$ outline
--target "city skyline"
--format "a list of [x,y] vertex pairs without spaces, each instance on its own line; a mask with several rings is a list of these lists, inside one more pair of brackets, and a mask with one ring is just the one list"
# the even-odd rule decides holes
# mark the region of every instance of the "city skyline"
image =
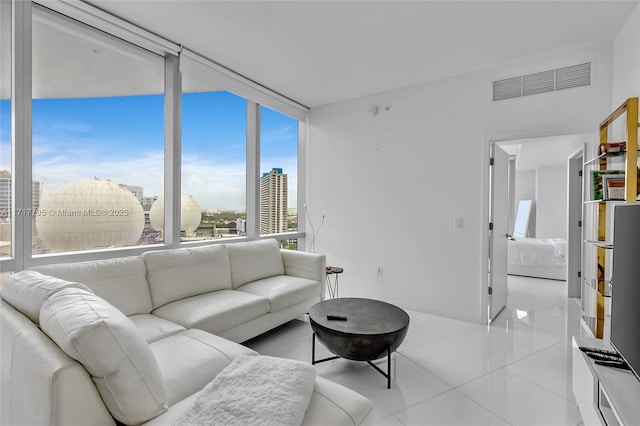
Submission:
[[[144,187],[144,197],[163,196],[164,166],[164,99],[162,95],[144,95],[103,98],[69,99],[35,99],[33,103],[33,179],[42,182],[42,196],[67,183],[96,177],[110,180],[118,184]],[[182,181],[183,193],[193,196],[204,209],[246,211],[246,100],[227,92],[203,92],[183,94],[183,122]],[[284,169],[290,176],[290,207],[296,207],[297,155],[298,121],[262,106],[260,173],[276,167]],[[0,100],[0,170],[11,170],[10,101]]]

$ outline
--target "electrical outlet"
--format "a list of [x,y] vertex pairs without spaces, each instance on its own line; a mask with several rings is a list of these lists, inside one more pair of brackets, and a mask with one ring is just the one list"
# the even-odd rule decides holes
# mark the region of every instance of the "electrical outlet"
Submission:
[[381,277],[383,276],[383,269],[382,267],[378,267],[377,270],[377,275]]
[[457,230],[462,230],[463,228],[463,218],[454,218],[454,229]]

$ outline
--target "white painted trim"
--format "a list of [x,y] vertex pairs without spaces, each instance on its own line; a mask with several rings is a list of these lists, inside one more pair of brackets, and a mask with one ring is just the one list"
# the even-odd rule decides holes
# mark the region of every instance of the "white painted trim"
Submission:
[[103,11],[87,3],[76,0],[33,0],[37,3],[46,8],[62,14],[105,32],[163,56],[166,54],[178,55],[180,49],[180,45],[176,44]]
[[577,221],[583,221],[583,187],[582,183],[584,178],[579,176],[578,173],[583,170],[584,154],[586,151],[586,143],[583,147],[570,154],[567,161],[568,174],[567,183],[567,231],[568,251],[567,274],[567,293],[568,297],[580,298],[581,294],[581,280],[577,274],[581,269],[582,247],[582,229],[577,226]]
[[489,223],[490,187],[489,183],[490,167],[489,163],[491,156],[490,148],[492,143],[491,139],[485,139],[482,144],[482,155],[480,156],[481,166],[481,212],[480,231],[481,248],[480,271],[480,324],[489,324],[489,299],[488,295],[489,279],[489,271],[488,267],[489,255]]
[[302,121],[306,119],[309,108],[299,103],[257,83],[225,67],[184,47],[181,52],[181,69],[183,73],[205,82],[214,84],[216,86],[250,100],[285,114]]

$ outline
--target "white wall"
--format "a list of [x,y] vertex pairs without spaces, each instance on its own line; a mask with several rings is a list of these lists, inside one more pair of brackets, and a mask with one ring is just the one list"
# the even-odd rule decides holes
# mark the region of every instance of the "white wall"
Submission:
[[[612,101],[612,111],[624,102],[628,98],[640,96],[640,6],[637,5],[617,35],[614,42],[613,78]],[[624,123],[621,119],[613,124],[610,136],[610,140],[624,140]]]
[[537,202],[536,213],[536,238],[567,238],[567,168],[564,164],[563,166],[548,166],[538,167],[536,175],[536,198]]
[[[486,276],[488,160],[489,141],[527,137],[592,132],[595,125],[610,111],[612,45],[564,53],[512,66],[411,87],[312,109],[309,117],[307,202],[312,220],[316,226],[324,213],[327,219],[316,241],[316,251],[326,253],[328,264],[343,266],[346,272],[341,276],[341,294],[389,300],[407,308],[478,322],[486,322]],[[593,86],[492,103],[491,98],[491,80],[579,63],[591,59],[595,66]],[[454,230],[454,218],[463,218],[464,230]],[[367,110],[370,104],[377,104],[380,112],[373,117]],[[383,277],[376,274],[378,267],[383,267]]]
[[613,77],[612,104],[614,108],[621,104],[627,99],[631,97],[640,96],[640,6],[637,5],[617,35],[614,42]]

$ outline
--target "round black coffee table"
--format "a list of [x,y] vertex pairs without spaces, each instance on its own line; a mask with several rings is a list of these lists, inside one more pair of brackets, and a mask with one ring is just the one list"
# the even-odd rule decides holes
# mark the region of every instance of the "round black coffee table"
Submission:
[[[409,324],[409,317],[407,313],[398,307],[388,303],[376,300],[360,298],[337,298],[323,301],[313,306],[309,312],[310,323],[313,331],[312,346],[312,365],[341,357],[347,359],[367,362],[387,378],[387,387],[391,388],[391,353],[397,349],[404,339],[407,333]],[[335,356],[319,360],[315,360],[315,340],[316,336]],[[387,355],[387,374],[371,362]]]

